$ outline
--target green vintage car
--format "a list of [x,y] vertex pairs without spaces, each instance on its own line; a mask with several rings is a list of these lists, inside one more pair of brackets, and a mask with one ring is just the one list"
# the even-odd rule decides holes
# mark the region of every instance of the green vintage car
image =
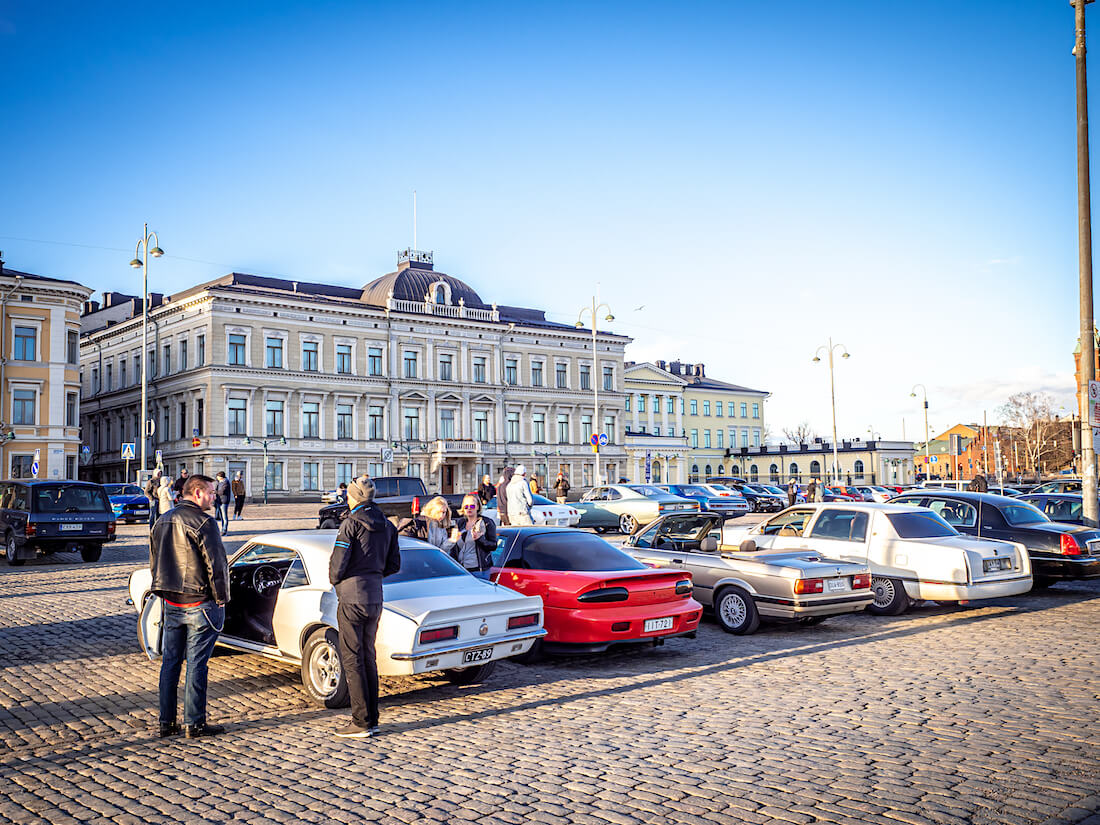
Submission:
[[583,528],[590,527],[601,533],[612,528],[628,535],[632,533],[641,525],[648,524],[663,514],[680,511],[699,511],[699,505],[696,501],[671,494],[652,485],[629,485],[615,484],[596,487],[585,494],[581,500],[573,505],[581,514],[577,527]]

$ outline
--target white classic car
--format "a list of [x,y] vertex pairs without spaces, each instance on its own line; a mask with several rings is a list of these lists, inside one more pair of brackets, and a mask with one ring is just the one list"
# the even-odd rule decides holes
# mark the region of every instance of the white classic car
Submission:
[[[525,596],[474,577],[435,547],[412,538],[400,537],[401,570],[383,581],[384,608],[375,642],[379,675],[396,676],[440,671],[455,684],[468,684],[485,679],[500,659],[525,653],[547,632],[542,628],[543,608],[540,596]],[[348,691],[337,650],[337,596],[328,579],[328,566],[336,535],[335,530],[310,530],[260,535],[247,543],[229,559],[230,599],[218,644],[299,665],[304,687],[313,701],[328,708],[348,705]],[[139,637],[149,657],[160,655],[159,626],[161,601],[150,594],[151,572],[147,567],[130,574],[129,594],[139,613]]]
[[964,537],[933,511],[916,506],[847,502],[795,505],[748,529],[724,525],[722,543],[737,545],[749,539],[758,547],[780,550],[813,550],[827,557],[865,563],[870,567],[874,600],[867,610],[879,614],[896,615],[906,611],[912,599],[963,602],[1025,593],[1032,588],[1031,564],[1026,549],[1021,543]]
[[[567,504],[558,504],[543,496],[534,493],[530,513],[532,521],[535,525],[574,527],[580,521],[581,515],[577,509]],[[495,495],[485,506],[483,515],[491,519],[499,526],[500,519]]]

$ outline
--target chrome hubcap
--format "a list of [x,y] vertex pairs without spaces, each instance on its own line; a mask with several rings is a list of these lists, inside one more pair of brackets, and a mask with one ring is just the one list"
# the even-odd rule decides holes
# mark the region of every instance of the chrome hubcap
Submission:
[[894,599],[895,593],[895,589],[892,581],[884,578],[873,578],[872,583],[872,587],[875,605],[879,607],[885,607]]
[[12,561],[16,559],[16,545],[14,537],[9,537],[6,546],[6,552],[7,560]]
[[740,596],[735,594],[724,597],[721,601],[719,608],[720,613],[724,622],[731,627],[737,627],[745,622],[747,615],[747,608],[743,600]]
[[310,659],[310,678],[317,693],[326,697],[335,693],[339,684],[341,673],[340,661],[335,647],[326,641],[320,644],[313,649]]

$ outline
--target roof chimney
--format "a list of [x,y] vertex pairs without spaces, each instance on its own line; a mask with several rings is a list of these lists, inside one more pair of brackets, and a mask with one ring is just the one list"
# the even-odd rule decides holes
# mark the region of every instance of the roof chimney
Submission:
[[677,360],[673,360],[669,365],[669,372],[675,375],[681,375],[681,363]]
[[667,365],[664,360],[656,360],[655,365],[658,369],[667,370]]
[[695,364],[694,375],[698,377],[705,377],[704,364]]

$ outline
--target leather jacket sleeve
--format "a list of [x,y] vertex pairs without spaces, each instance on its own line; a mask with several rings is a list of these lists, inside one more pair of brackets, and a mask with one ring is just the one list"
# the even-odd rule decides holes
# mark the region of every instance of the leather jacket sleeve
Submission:
[[483,570],[489,568],[490,564],[490,554],[496,550],[497,546],[497,534],[496,525],[491,518],[484,518],[485,532],[476,542],[476,548],[479,559],[479,565]]
[[202,556],[206,565],[208,578],[217,604],[224,605],[229,601],[228,570],[226,555],[217,524],[213,519],[206,518],[198,531],[197,539]]

